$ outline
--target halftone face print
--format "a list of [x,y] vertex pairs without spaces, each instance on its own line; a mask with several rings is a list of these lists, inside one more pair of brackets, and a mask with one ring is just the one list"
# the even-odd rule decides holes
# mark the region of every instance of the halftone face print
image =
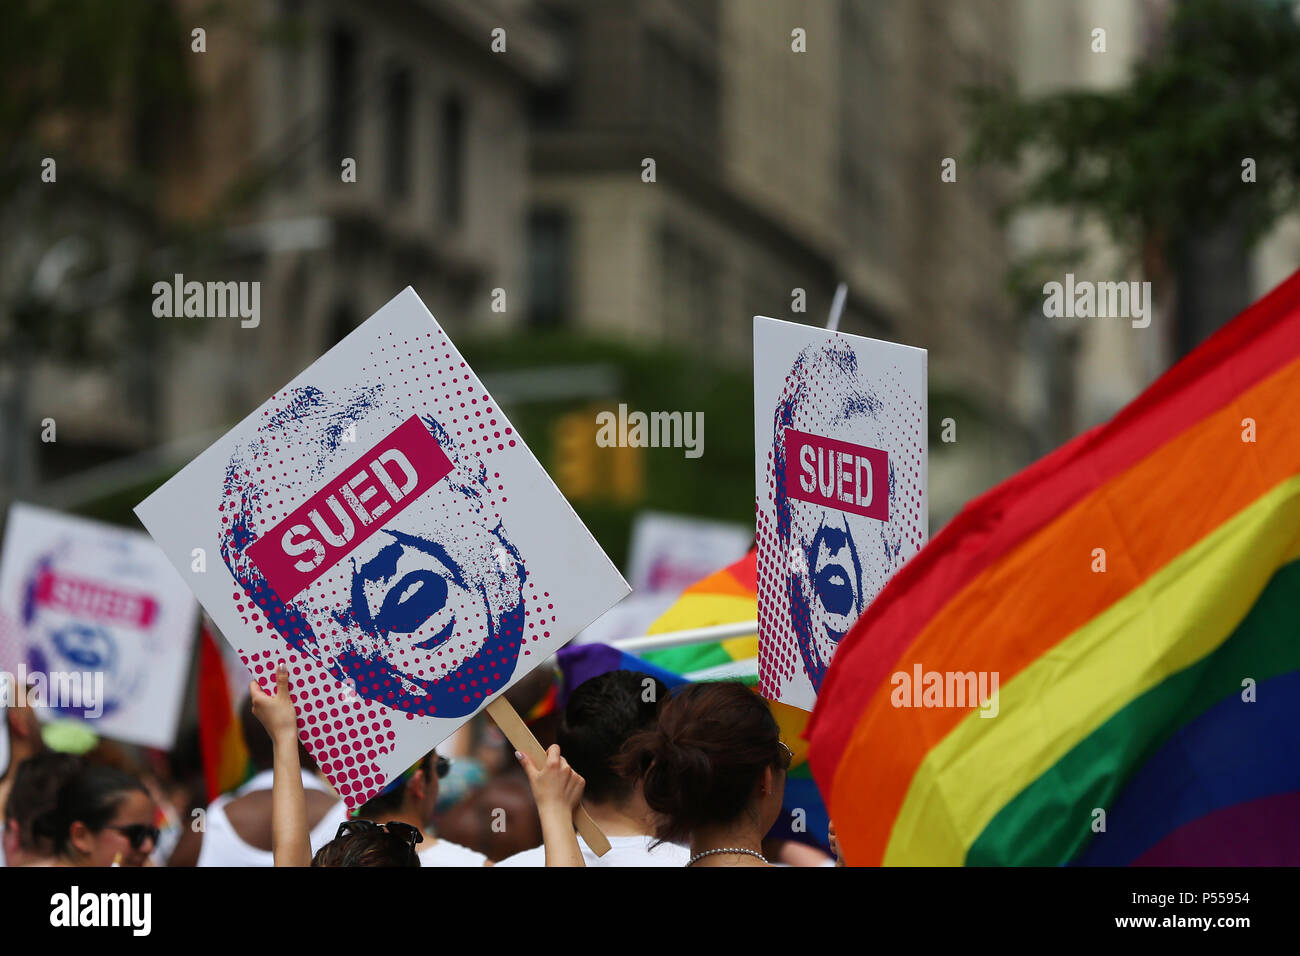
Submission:
[[[761,447],[767,448],[759,476],[758,520],[760,627],[760,689],[770,697],[810,708],[840,642],[903,560],[919,547],[923,535],[917,530],[922,421],[919,406],[905,394],[897,368],[876,379],[867,375],[850,336],[833,336],[798,349],[766,408]],[[802,497],[792,481],[806,481]]]
[[628,587],[413,289],[401,292],[138,506],[136,512],[258,683],[269,691],[279,662],[288,670],[301,740],[320,769],[351,808],[366,801],[627,593]]
[[[802,667],[815,689],[819,688],[836,646],[883,583],[878,568],[893,566],[901,551],[901,536],[885,522],[789,497],[783,481],[777,481],[775,503],[779,544],[790,558],[785,576],[785,588]],[[883,445],[878,421],[883,407],[880,399],[860,380],[855,353],[846,343],[834,343],[802,351],[791,369],[790,381],[773,416],[772,459],[774,476],[785,474],[787,428],[879,448]],[[872,551],[865,579],[860,549]],[[891,468],[888,493],[892,501],[895,485]]]
[[[469,714],[510,679],[521,651],[526,569],[493,507],[486,466],[475,456],[462,455],[441,424],[429,414],[419,419],[451,461],[453,470],[290,599],[272,591],[248,550],[262,531],[273,527],[298,503],[353,461],[364,442],[356,434],[376,435],[399,423],[406,410],[386,400],[382,385],[366,389],[329,393],[313,388],[297,388],[269,411],[254,440],[238,446],[230,461],[221,504],[229,520],[221,547],[222,557],[236,579],[261,598],[268,620],[288,645],[319,660],[335,678],[363,698],[418,715],[456,717]],[[344,506],[317,512],[321,532],[344,539],[356,533],[357,517]],[[297,467],[278,466],[288,453]]]

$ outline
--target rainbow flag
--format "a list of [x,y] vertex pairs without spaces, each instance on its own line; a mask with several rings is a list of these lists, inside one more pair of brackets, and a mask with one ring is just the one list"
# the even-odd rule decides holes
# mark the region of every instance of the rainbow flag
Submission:
[[[562,649],[558,657],[568,688],[597,673],[619,668],[637,670],[657,676],[670,687],[692,681],[735,679],[757,686],[757,636],[753,635],[714,642],[646,652],[637,657],[603,645],[581,645]],[[674,604],[652,624],[647,633],[653,634],[755,620],[757,614],[756,551],[752,551],[744,558],[688,587]],[[785,810],[772,832],[775,837],[794,840],[827,849],[827,810],[811,774],[804,735],[809,713],[780,703],[768,702],[783,738],[795,755],[786,779]]]
[[251,769],[250,757],[239,722],[236,707],[238,689],[231,686],[230,669],[221,649],[226,643],[213,635],[210,623],[205,614],[202,619],[199,642],[198,683],[198,707],[200,748],[208,800],[235,788],[247,780]]
[[[837,650],[810,723],[811,759],[848,862],[856,864],[1300,864],[1300,338],[1300,271],[1180,362],[1116,416],[973,501],[890,581]],[[995,717],[981,717],[979,706],[954,706],[963,674],[999,675]],[[917,674],[937,674],[951,695],[936,707],[905,693]]]
[[[678,599],[647,630],[648,635],[756,620],[757,610],[756,553],[752,550],[745,557],[686,588]],[[749,635],[706,644],[699,644],[648,652],[641,655],[646,661],[693,680],[739,678],[756,684],[757,666],[757,635]]]

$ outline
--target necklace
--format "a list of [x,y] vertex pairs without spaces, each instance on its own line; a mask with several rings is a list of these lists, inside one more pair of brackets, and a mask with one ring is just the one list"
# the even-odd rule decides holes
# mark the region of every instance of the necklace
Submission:
[[690,859],[686,865],[688,867],[707,856],[726,853],[749,855],[755,856],[765,863],[769,861],[760,853],[751,849],[741,848],[719,848],[705,851],[697,854]]

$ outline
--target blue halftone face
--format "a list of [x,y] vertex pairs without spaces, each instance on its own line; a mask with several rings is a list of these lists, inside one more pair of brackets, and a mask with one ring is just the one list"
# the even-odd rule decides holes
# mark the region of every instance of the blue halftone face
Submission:
[[[328,572],[287,603],[274,594],[245,554],[253,540],[252,518],[274,503],[273,514],[281,515],[291,502],[338,471],[350,430],[376,416],[376,422],[398,421],[402,410],[385,408],[380,387],[340,396],[327,395],[315,389],[300,389],[264,423],[252,453],[235,456],[228,467],[224,499],[233,509],[222,544],[222,558],[281,637],[296,649],[321,661],[335,679],[352,687],[359,696],[405,712],[424,716],[459,717],[469,714],[512,678],[524,639],[524,561],[490,506],[486,470],[475,456],[461,457],[455,444],[435,419],[422,415],[422,421],[452,461],[454,470],[336,563]],[[281,434],[313,449],[307,461],[296,458],[298,473],[270,467],[281,462]],[[258,478],[258,460],[276,477]]]
[[[787,386],[773,416],[772,451],[776,532],[787,566],[783,588],[802,665],[814,689],[819,689],[837,645],[865,608],[873,589],[864,578],[862,552],[866,547],[879,547],[895,558],[902,542],[892,540],[885,522],[787,496],[782,478],[786,471],[785,429],[789,428],[879,448],[879,439],[862,437],[873,435],[883,403],[861,381],[856,353],[843,342],[805,348],[793,362]],[[889,500],[895,501],[894,466],[889,462]]]

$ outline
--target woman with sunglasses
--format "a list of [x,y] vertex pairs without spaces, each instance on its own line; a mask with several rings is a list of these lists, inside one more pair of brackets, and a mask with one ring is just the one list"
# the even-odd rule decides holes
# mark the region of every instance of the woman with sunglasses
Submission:
[[135,777],[113,768],[100,765],[85,765],[60,787],[53,807],[32,825],[36,834],[49,839],[55,854],[55,866],[146,866],[159,836],[159,829],[154,824],[156,808],[144,785]]
[[660,709],[657,726],[630,737],[616,761],[616,766],[627,778],[641,781],[645,802],[659,817],[655,832],[658,840],[686,844],[691,848],[687,866],[771,866],[762,851],[763,840],[782,810],[786,773],[793,755],[779,737],[779,729],[765,701],[745,685],[733,682],[691,684],[673,693]]

